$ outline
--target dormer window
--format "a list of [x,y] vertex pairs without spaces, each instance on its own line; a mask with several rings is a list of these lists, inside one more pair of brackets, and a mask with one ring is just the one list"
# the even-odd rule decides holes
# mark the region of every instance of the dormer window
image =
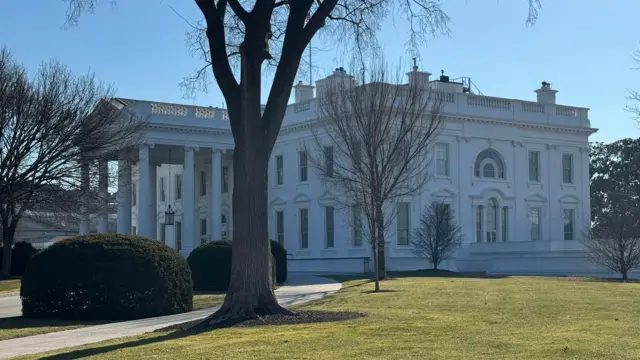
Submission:
[[499,179],[505,179],[505,166],[501,156],[495,149],[485,149],[478,154],[474,166],[474,176],[478,178]]

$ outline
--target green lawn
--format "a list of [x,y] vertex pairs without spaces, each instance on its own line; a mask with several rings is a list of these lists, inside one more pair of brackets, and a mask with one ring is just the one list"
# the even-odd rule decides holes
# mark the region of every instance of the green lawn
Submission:
[[[199,333],[157,333],[106,342],[50,354],[52,359],[144,359],[296,359],[583,359],[640,359],[640,284],[593,281],[582,279],[525,277],[495,278],[459,277],[399,277],[382,283],[383,293],[370,293],[374,286],[366,280],[349,280],[339,293],[314,303],[298,307],[307,310],[348,310],[369,313],[368,317],[346,322],[228,329]],[[43,356],[26,357],[33,359]]]
[[[105,321],[72,321],[33,319],[19,317],[13,317],[0,319],[0,341],[9,339],[74,329],[77,328],[106,323]],[[224,298],[224,294],[214,294],[200,293],[194,296],[194,310],[202,309],[220,305]]]
[[21,282],[20,279],[13,279],[9,280],[4,280],[0,281],[0,294],[4,293],[19,292],[20,290],[20,286]]

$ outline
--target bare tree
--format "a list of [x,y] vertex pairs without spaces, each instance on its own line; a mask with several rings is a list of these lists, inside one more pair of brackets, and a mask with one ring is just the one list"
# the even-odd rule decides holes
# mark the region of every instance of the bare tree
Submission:
[[[208,55],[203,57],[210,62],[214,77],[227,103],[231,127],[235,143],[234,158],[233,226],[234,230],[233,254],[230,284],[223,306],[206,322],[212,323],[222,320],[254,318],[259,314],[292,314],[278,304],[269,282],[269,246],[267,230],[267,174],[269,158],[282,124],[292,87],[304,52],[321,28],[327,39],[340,39],[341,44],[357,50],[361,55],[376,45],[376,35],[386,17],[402,17],[410,26],[409,46],[423,44],[428,36],[448,33],[449,16],[442,10],[440,0],[208,0],[194,0],[205,18],[208,47],[204,48]],[[72,23],[83,10],[93,10],[91,6],[101,0],[64,0],[70,4],[68,21]],[[263,72],[266,63],[275,66],[266,105],[261,107]],[[534,21],[540,6],[539,0],[528,0],[530,8],[527,23]],[[232,66],[236,60],[239,74],[236,79]]]
[[[368,225],[367,229],[373,252],[376,286],[378,290],[378,280],[385,277],[385,259],[386,232],[395,217],[394,203],[402,198],[415,195],[428,181],[431,175],[428,170],[430,146],[441,127],[442,121],[440,114],[442,98],[439,93],[430,90],[428,82],[415,70],[410,75],[410,84],[399,84],[404,76],[401,71],[390,76],[383,61],[374,60],[368,70],[371,81],[359,86],[354,86],[354,79],[339,69],[326,87],[318,89],[320,121],[313,128],[315,146],[319,155],[309,157],[313,167],[329,188],[337,190],[343,195],[345,203],[354,205],[363,213]],[[405,241],[409,238],[407,231]]]
[[607,268],[610,270],[621,274],[623,280],[627,280],[629,272],[640,267],[640,233],[638,229],[638,215],[629,216],[618,214],[611,214],[610,219],[606,220],[606,224],[592,230],[585,239],[585,247],[588,259],[593,263]]
[[462,243],[463,237],[460,226],[456,222],[452,211],[449,205],[441,202],[433,202],[426,206],[421,216],[420,226],[414,230],[411,242],[414,252],[417,256],[427,260],[432,264],[433,270],[437,270],[441,262],[451,258]]
[[13,59],[8,49],[4,48],[0,52],[0,221],[2,230],[3,254],[2,279],[9,276],[11,250],[17,225],[23,216],[33,213],[79,212],[96,213],[105,205],[106,199],[101,199],[99,191],[92,191],[89,179],[91,163],[110,157],[116,150],[136,144],[143,123],[132,117],[121,116],[120,110],[109,102],[113,92],[108,86],[98,83],[92,75],[76,77],[65,67],[54,61],[43,64],[33,78],[29,78],[24,68]]

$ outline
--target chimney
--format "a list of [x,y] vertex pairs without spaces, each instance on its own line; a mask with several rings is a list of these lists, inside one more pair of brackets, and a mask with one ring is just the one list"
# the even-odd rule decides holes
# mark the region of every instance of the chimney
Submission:
[[429,88],[429,77],[432,73],[426,72],[418,71],[418,67],[416,62],[416,58],[414,56],[413,61],[413,67],[412,71],[407,73],[409,85],[411,86],[415,85],[420,88]]
[[316,81],[317,97],[321,97],[325,91],[332,89],[332,90],[336,90],[340,88],[345,88],[343,89],[351,88],[356,86],[356,82],[355,78],[347,73],[343,67],[338,67],[340,68],[336,68],[332,75],[320,80]]
[[534,91],[537,93],[537,102],[541,104],[556,104],[556,93],[559,91],[551,89],[551,84],[543,80],[541,88]]
[[304,83],[300,80],[297,85],[294,86],[295,92],[294,97],[295,95],[295,100],[294,98],[295,103],[298,103],[306,101],[313,99],[313,91],[314,87],[311,85],[302,84]]

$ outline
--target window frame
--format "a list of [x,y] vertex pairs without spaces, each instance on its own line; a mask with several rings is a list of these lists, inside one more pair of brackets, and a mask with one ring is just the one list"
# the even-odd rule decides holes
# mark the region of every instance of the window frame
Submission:
[[332,206],[325,206],[325,249],[331,249],[335,248],[335,208]]
[[[571,207],[567,208],[563,208],[563,239],[566,241],[571,241],[576,239],[575,233],[576,213],[575,208]],[[567,231],[567,224],[566,222],[567,218],[567,212],[571,213],[570,214],[570,224],[569,224],[571,228],[570,232]],[[567,238],[567,234],[570,234],[570,238]]]
[[362,211],[358,205],[353,205],[351,209],[352,211],[352,229],[353,227],[352,236],[352,247],[362,247],[363,243],[363,230]]
[[[540,241],[542,238],[542,207],[536,206],[532,206],[528,208],[529,231],[529,235],[530,241]],[[537,238],[534,238],[534,232],[533,211],[537,212],[537,222],[536,226]]]
[[332,145],[326,145],[328,146],[324,146],[324,173],[327,178],[333,178],[334,174],[334,149]]
[[[450,147],[449,143],[445,142],[438,142],[435,144],[436,166],[436,175],[442,177],[450,177]],[[444,158],[441,158],[440,155],[444,155]],[[443,165],[444,169],[441,168]],[[441,165],[441,161],[443,162]]]
[[274,156],[275,170],[274,168],[275,176],[275,182],[276,186],[279,186],[284,184],[284,158],[283,154],[279,154]]
[[[298,219],[299,241],[300,249],[304,250],[309,249],[309,207],[302,207],[298,209]],[[303,217],[305,221],[303,223]]]
[[[409,239],[409,235],[411,223],[410,218],[410,202],[406,201],[399,201],[396,206],[396,246],[409,246],[410,242]],[[401,207],[406,207],[406,218],[403,224],[401,224],[400,217],[400,211]],[[401,230],[403,233],[403,243],[400,242],[401,236]]]
[[161,203],[162,202],[166,202],[166,193],[165,189],[166,183],[165,177],[160,177],[160,191],[159,195]]
[[306,152],[304,151],[298,151],[298,181],[302,183],[308,181],[308,157]]
[[[570,153],[562,153],[562,180],[563,184],[568,184],[573,185],[575,182],[575,173],[574,169],[575,165],[574,158],[574,154]],[[565,168],[565,159],[569,159],[570,163],[568,169]],[[568,181],[566,180],[568,176]]]
[[205,170],[201,170],[200,173],[200,179],[199,183],[200,187],[200,196],[206,196],[207,192],[207,173]]
[[[539,150],[528,150],[528,177],[530,182],[534,182],[539,183],[541,182],[541,153]],[[532,155],[535,155],[535,159],[536,165],[532,164]],[[535,169],[535,175],[532,179],[533,172],[532,174],[532,167],[536,168]]]
[[175,182],[175,200],[180,200],[182,199],[183,183],[183,175],[181,174],[176,174],[174,178]]
[[284,223],[285,225],[284,209],[276,209],[275,212],[275,236],[276,240],[280,245],[284,247],[285,235],[284,237],[285,229]]

